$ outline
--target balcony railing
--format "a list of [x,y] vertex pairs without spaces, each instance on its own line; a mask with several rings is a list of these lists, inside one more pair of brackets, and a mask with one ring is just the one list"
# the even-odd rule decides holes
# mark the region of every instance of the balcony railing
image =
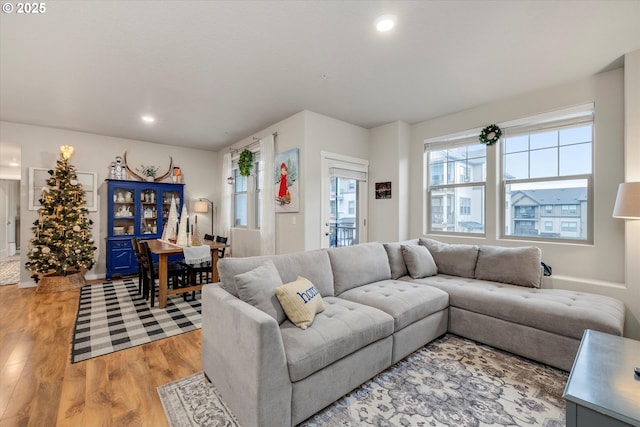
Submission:
[[336,224],[330,224],[330,247],[338,247],[349,246],[357,244],[356,231],[356,227],[351,225],[347,226],[340,226]]

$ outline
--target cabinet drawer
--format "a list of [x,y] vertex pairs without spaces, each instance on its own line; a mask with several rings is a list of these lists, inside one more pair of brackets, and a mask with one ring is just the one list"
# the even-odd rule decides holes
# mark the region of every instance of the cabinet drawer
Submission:
[[133,250],[130,240],[113,240],[109,242],[109,246],[110,250]]

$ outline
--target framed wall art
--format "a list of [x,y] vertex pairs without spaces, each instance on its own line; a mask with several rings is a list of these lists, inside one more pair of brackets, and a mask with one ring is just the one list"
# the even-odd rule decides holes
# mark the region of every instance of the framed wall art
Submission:
[[[41,205],[39,201],[43,188],[47,186],[46,180],[50,177],[47,168],[43,168],[29,167],[29,189],[28,210],[37,210]],[[76,171],[77,179],[82,185],[85,193],[85,200],[86,208],[90,211],[98,211],[97,173],[93,172],[86,172]]]
[[295,212],[299,212],[299,149],[296,148],[275,154],[274,165],[274,172],[275,194],[276,201],[275,208],[276,213]]
[[392,195],[391,184],[391,182],[377,182],[379,183],[375,183],[375,198],[378,199],[391,199]]

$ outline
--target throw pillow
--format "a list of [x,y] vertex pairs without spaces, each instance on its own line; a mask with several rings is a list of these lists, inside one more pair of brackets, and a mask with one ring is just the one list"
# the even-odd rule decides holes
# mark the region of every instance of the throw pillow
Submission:
[[271,260],[267,260],[265,263],[250,271],[235,276],[235,285],[238,295],[241,300],[258,308],[272,317],[280,324],[286,320],[286,315],[275,294],[276,288],[282,285],[282,281],[277,269]]
[[316,314],[324,311],[325,306],[319,291],[309,280],[299,276],[295,281],[283,285],[275,289],[276,295],[289,320],[297,326],[304,330],[313,322]]
[[479,252],[477,264],[475,272],[476,279],[487,280],[527,287],[532,287],[539,288],[541,283],[541,250],[535,246],[517,247],[513,248],[483,245],[479,246]]
[[392,243],[384,243],[383,245],[387,253],[391,271],[391,278],[394,280],[409,274],[402,254],[401,245],[418,245],[418,239]]
[[439,272],[432,255],[426,247],[417,245],[401,245],[402,255],[410,276],[414,279],[418,279],[435,275]]
[[476,263],[478,256],[478,246],[474,245],[460,244],[449,244],[426,238],[420,238],[419,243],[427,248],[433,257],[438,269],[438,273],[468,278],[475,278],[475,273]]

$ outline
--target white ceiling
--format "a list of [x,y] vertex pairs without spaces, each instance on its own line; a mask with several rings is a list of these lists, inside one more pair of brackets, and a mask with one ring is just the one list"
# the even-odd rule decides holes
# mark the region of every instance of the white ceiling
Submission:
[[[620,65],[623,54],[640,48],[640,1],[170,1],[57,1],[46,1],[46,12],[37,16],[0,13],[0,119],[216,151],[293,114],[306,109],[368,128],[398,120],[414,123],[533,90],[571,82]],[[377,15],[392,13],[398,16],[398,26],[390,33],[377,33],[372,25]],[[147,113],[157,117],[155,125],[142,124],[140,116]]]

